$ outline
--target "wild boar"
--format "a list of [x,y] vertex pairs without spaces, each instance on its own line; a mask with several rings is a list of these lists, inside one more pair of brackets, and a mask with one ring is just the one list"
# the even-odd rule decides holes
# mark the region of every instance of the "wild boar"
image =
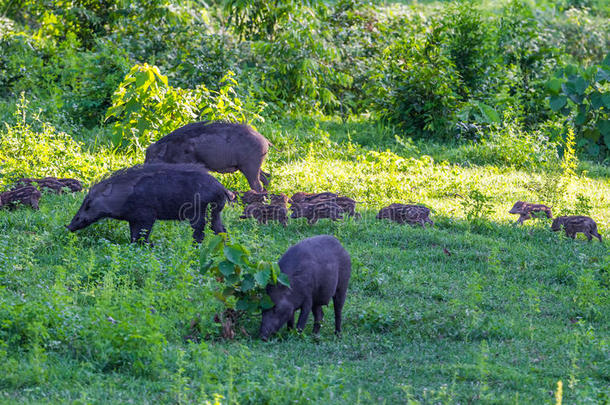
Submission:
[[262,203],[252,203],[244,208],[243,214],[242,214],[239,219],[254,218],[261,224],[267,224],[269,220],[278,220],[283,226],[287,226],[287,210],[285,205],[277,204],[271,204],[267,205]]
[[147,164],[119,171],[93,186],[85,198],[79,210],[67,227],[72,232],[84,228],[101,219],[108,217],[129,222],[132,242],[138,241],[141,236],[147,243],[155,220],[188,220],[194,230],[193,238],[200,243],[204,236],[207,206],[211,206],[211,228],[216,233],[226,232],[221,220],[221,212],[227,199],[233,199],[232,194],[221,185],[216,179],[196,165],[176,164]]
[[14,189],[26,186],[36,186],[40,189],[45,189],[54,193],[63,193],[66,188],[73,192],[77,192],[82,190],[82,184],[78,180],[69,178],[63,179],[52,177],[46,177],[37,179],[27,178],[21,178],[17,180],[13,189]]
[[429,217],[430,213],[430,209],[421,205],[415,205],[394,203],[389,206],[382,208],[376,216],[377,219],[389,219],[400,224],[407,223],[410,225],[420,225],[424,228],[427,223],[434,227],[434,222]]
[[211,171],[222,173],[234,172],[238,170],[243,173],[252,189],[259,192],[263,191],[261,181],[267,186],[269,182],[267,173],[261,171],[261,165],[267,154],[270,143],[267,139],[248,125],[223,122],[199,122],[189,124],[177,129],[149,146],[146,151],[145,163],[190,163],[201,164]]
[[597,224],[593,219],[587,216],[561,216],[554,219],[551,226],[551,230],[555,232],[560,231],[563,226],[567,237],[574,239],[577,232],[583,233],[587,238],[589,242],[592,240],[592,236],[597,237],[601,243],[603,239],[597,230]]
[[270,204],[273,205],[278,205],[286,207],[289,200],[289,198],[284,194],[271,194],[270,197]]
[[240,194],[240,199],[243,204],[261,203],[265,202],[266,199],[268,194],[267,191],[258,192],[253,190],[248,190],[248,191],[241,193]]
[[542,213],[548,218],[552,218],[551,208],[545,205],[541,204],[535,204],[529,203],[522,201],[517,201],[513,206],[509,212],[511,214],[520,214],[516,224],[523,224],[524,221],[532,218],[532,212],[536,217],[536,214]]
[[27,205],[35,210],[39,210],[39,200],[41,196],[41,192],[34,186],[24,186],[0,194],[0,207],[6,207],[10,209],[16,208],[18,204]]
[[339,194],[332,193],[330,192],[316,193],[296,192],[289,200],[290,203],[317,202],[316,200],[326,200],[330,198],[337,198]]
[[343,211],[341,207],[333,202],[327,201],[328,202],[310,203],[293,203],[291,206],[292,213],[290,218],[297,218],[304,217],[308,219],[308,223],[311,225],[315,224],[319,219],[328,218],[334,221],[338,219],[343,219]]
[[294,325],[294,315],[296,310],[301,309],[296,328],[301,331],[305,328],[309,314],[313,310],[314,320],[313,334],[319,333],[323,316],[323,307],[333,298],[335,319],[335,334],[341,334],[342,311],[345,301],[351,270],[351,260],[349,254],[335,237],[328,235],[320,235],[305,239],[288,249],[278,262],[280,270],[288,276],[290,287],[279,284],[267,286],[266,290],[274,304],[273,308],[262,312],[262,321],[260,331],[261,339],[266,340],[280,329],[285,323],[291,329]]

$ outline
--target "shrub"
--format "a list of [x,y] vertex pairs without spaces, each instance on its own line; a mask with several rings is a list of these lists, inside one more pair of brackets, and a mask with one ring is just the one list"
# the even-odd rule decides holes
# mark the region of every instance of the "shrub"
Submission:
[[198,86],[193,90],[173,87],[169,85],[167,77],[161,74],[157,67],[144,64],[133,67],[115,92],[112,99],[113,104],[106,113],[106,119],[114,118],[112,143],[117,146],[128,147],[134,151],[142,151],[155,140],[196,119],[219,120],[228,120],[234,122],[250,122],[255,119],[263,119],[259,114],[264,107],[264,103],[255,103],[250,97],[244,102],[238,98],[235,88],[238,84],[233,78],[233,72],[228,72],[221,82],[225,85],[217,92],[209,90],[203,85]]
[[373,108],[381,118],[403,129],[410,134],[433,136],[439,138],[448,138],[455,122],[455,111],[460,107],[456,91],[460,84],[458,74],[452,61],[444,55],[439,46],[441,27],[433,20],[423,36],[410,36],[399,39],[385,51],[382,59],[378,61],[378,72],[373,78],[375,82],[372,88]]
[[590,155],[604,157],[610,156],[610,52],[600,65],[593,65],[588,68],[579,68],[573,65],[569,65],[557,71],[554,77],[547,82],[547,88],[550,95],[549,103],[551,108],[569,118],[577,131],[577,146],[585,148]]

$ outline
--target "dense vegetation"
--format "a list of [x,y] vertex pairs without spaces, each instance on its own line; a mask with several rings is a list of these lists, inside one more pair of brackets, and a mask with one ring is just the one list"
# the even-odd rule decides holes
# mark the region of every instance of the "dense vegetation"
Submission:
[[[157,223],[153,232],[154,247],[129,244],[127,225],[108,219],[73,235],[64,229],[85,195],[42,195],[40,210],[0,210],[0,400],[9,402],[342,403],[608,403],[610,399],[610,259],[606,241],[587,243],[550,232],[548,220],[534,220],[519,228],[507,211],[517,199],[552,204],[554,214],[580,214],[593,216],[604,238],[610,229],[610,7],[605,0],[521,0],[458,2],[263,1],[87,0],[0,0],[0,190],[20,176],[75,176],[89,185],[113,170],[143,161],[143,150],[156,139],[190,121],[223,119],[250,123],[275,144],[263,168],[272,173],[271,192],[334,191],[357,199],[363,220],[321,221],[313,227],[294,219],[285,227],[239,220],[240,206],[228,206],[222,214],[231,240],[226,249],[209,233],[201,247],[192,245],[188,223]],[[344,336],[333,337],[330,307],[319,338],[311,335],[311,324],[303,334],[284,332],[267,344],[256,339],[260,318],[255,300],[265,298],[254,289],[277,277],[275,262],[288,247],[305,237],[325,233],[336,235],[352,255],[353,271],[344,313]],[[375,220],[376,209],[395,201],[423,203],[433,209],[434,229],[413,228]],[[241,174],[217,175],[229,189],[247,190],[247,183]]]

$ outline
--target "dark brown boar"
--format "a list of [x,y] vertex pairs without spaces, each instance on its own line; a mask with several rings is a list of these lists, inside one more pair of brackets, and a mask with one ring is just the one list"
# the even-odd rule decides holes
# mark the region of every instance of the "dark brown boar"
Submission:
[[15,209],[20,204],[29,206],[35,210],[39,210],[39,201],[41,194],[37,188],[33,186],[23,186],[0,194],[0,207],[5,207],[11,209]]
[[271,194],[270,197],[270,204],[273,205],[278,205],[286,207],[289,200],[289,198],[284,194]]
[[290,218],[295,218],[304,217],[308,219],[308,223],[311,225],[315,224],[320,219],[327,218],[332,220],[343,219],[343,211],[341,207],[333,202],[327,201],[328,202],[310,203],[293,203],[291,206],[292,213]]
[[310,203],[324,201],[330,198],[337,198],[339,194],[332,193],[330,192],[316,193],[296,192],[289,200],[290,203],[301,203],[305,202]]
[[517,201],[513,206],[509,212],[511,214],[519,214],[519,217],[517,221],[518,224],[523,224],[524,221],[532,218],[532,213],[534,216],[539,215],[542,213],[548,218],[552,218],[551,208],[545,205],[541,204],[535,204],[529,203],[522,201]]
[[552,231],[556,232],[559,231],[563,228],[567,236],[574,239],[577,233],[583,233],[587,238],[589,242],[592,240],[592,235],[598,238],[601,243],[603,237],[598,233],[596,222],[591,218],[587,216],[561,216],[554,219],[551,226]]
[[73,192],[77,192],[82,190],[82,185],[79,180],[68,178],[63,179],[52,177],[47,177],[38,179],[28,178],[21,178],[16,181],[14,189],[25,186],[36,186],[40,189],[45,189],[54,193],[63,193],[66,188]]
[[427,223],[434,227],[434,222],[429,217],[430,213],[430,209],[421,205],[415,205],[394,203],[389,206],[382,208],[376,216],[377,219],[389,219],[400,224],[408,223],[410,225],[420,225],[424,228]]
[[190,163],[201,164],[211,171],[222,173],[234,172],[238,170],[243,173],[252,189],[259,192],[263,191],[261,181],[267,186],[269,182],[266,173],[261,171],[261,165],[267,154],[270,143],[267,139],[248,125],[222,122],[199,122],[189,124],[177,129],[151,145],[147,148],[145,163]]
[[246,205],[254,203],[261,203],[265,202],[266,199],[268,194],[267,191],[258,192],[253,190],[248,190],[250,191],[242,192],[240,195],[241,202]]
[[269,220],[275,220],[279,222],[285,227],[287,224],[287,209],[285,205],[273,204],[253,203],[245,207],[240,219],[254,218],[261,224],[267,224]]
[[198,243],[203,239],[207,207],[211,206],[211,228],[215,233],[226,232],[221,219],[221,212],[227,199],[232,199],[233,195],[220,184],[216,179],[196,165],[168,164],[147,164],[120,171],[93,186],[85,198],[79,210],[67,227],[71,231],[77,231],[105,217],[128,221],[130,225],[131,241],[135,242],[142,237],[147,243],[155,220],[188,220],[194,230],[193,237]]
[[294,313],[300,309],[300,313],[296,328],[301,331],[305,328],[309,314],[313,310],[314,320],[313,334],[319,333],[323,316],[323,306],[327,305],[333,298],[335,319],[335,333],[339,335],[341,331],[342,311],[345,301],[351,270],[351,260],[349,254],[335,237],[328,235],[320,235],[303,240],[289,248],[278,262],[280,270],[288,276],[290,287],[279,284],[267,286],[267,292],[274,304],[273,308],[263,311],[260,332],[261,339],[266,340],[280,329],[285,323],[291,329],[294,325]]

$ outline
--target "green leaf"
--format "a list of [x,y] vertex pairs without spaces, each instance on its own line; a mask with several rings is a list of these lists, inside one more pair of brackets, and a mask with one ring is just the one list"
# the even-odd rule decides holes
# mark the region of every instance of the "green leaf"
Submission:
[[607,66],[610,68],[610,51],[606,56],[602,62],[602,65]]
[[290,287],[290,282],[288,276],[284,273],[280,273],[277,279],[279,283],[287,287]]
[[583,131],[583,138],[585,138],[593,142],[597,142],[601,136],[600,131],[596,128],[590,128]]
[[567,102],[567,98],[564,96],[552,96],[550,99],[550,106],[553,111],[558,111],[565,106]]
[[604,134],[604,141],[607,148],[610,149],[610,134],[606,134],[605,136]]
[[260,301],[260,305],[263,310],[267,310],[268,309],[273,308],[274,304],[270,297],[269,296],[265,294]]
[[562,80],[561,80],[557,78],[553,78],[547,82],[546,85],[548,90],[554,95],[559,95],[559,93],[561,89]]
[[237,274],[232,274],[227,277],[226,278],[225,282],[227,283],[225,284],[233,285],[237,284],[240,280],[240,276]]
[[607,92],[602,95],[603,102],[605,106],[609,111],[610,109],[610,92]]
[[610,67],[606,68],[608,69],[603,68],[599,69],[596,76],[596,81],[601,84],[610,81]]
[[242,292],[246,292],[251,290],[255,287],[255,282],[254,277],[250,274],[245,274],[241,283],[240,289]]
[[254,274],[254,277],[258,285],[265,287],[269,282],[270,276],[270,271],[268,268],[259,271]]
[[235,274],[235,265],[231,262],[225,260],[220,263],[219,263],[218,267],[220,272],[226,277],[228,277],[234,274]]
[[206,258],[204,257],[200,257],[200,266],[199,270],[200,274],[204,275],[212,266],[212,264],[215,262],[212,260],[207,261],[205,260]]
[[578,113],[576,116],[574,121],[575,125],[580,126],[584,124],[587,120],[587,106],[581,104],[578,109]]
[[477,105],[479,108],[483,117],[485,122],[489,124],[495,123],[499,123],[500,122],[500,118],[497,112],[491,107],[481,102],[478,102]]
[[235,306],[235,309],[244,311],[249,309],[250,307],[250,303],[248,299],[244,297],[245,298],[240,298],[237,302]]
[[595,157],[599,155],[600,149],[599,145],[596,143],[590,143],[587,149],[587,151],[591,156],[595,156]]
[[575,92],[579,95],[583,95],[588,87],[589,85],[587,81],[582,77],[578,76],[574,79],[573,84],[574,82],[574,88]]
[[210,255],[219,253],[219,248],[224,239],[222,235],[214,235],[210,237],[206,237],[206,243],[205,248],[202,248],[202,250],[201,254]]
[[592,107],[596,110],[601,108],[604,106],[604,102],[603,95],[597,91],[595,91],[589,95],[591,102]]
[[236,290],[232,287],[227,287],[223,290],[222,295],[222,296],[227,297],[233,295],[234,295],[235,291]]
[[604,136],[604,137],[610,134],[610,120],[599,120],[597,124],[597,128],[598,128],[602,136]]
[[578,69],[575,65],[571,65],[571,64],[564,68],[564,72],[567,77],[575,75],[578,73]]
[[248,253],[243,246],[237,244],[225,246],[224,251],[225,257],[230,261],[236,264],[241,265],[245,265],[243,258]]

